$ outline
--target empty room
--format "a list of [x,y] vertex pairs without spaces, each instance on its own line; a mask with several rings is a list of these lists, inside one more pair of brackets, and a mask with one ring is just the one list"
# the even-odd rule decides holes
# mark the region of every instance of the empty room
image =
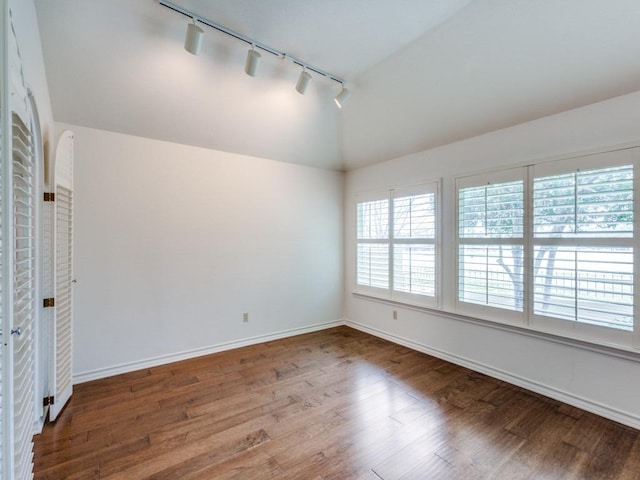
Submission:
[[640,273],[640,83],[640,4],[635,0],[327,0],[1,0],[0,153],[0,477],[4,480],[269,479],[273,480],[640,479],[640,295],[634,284]]

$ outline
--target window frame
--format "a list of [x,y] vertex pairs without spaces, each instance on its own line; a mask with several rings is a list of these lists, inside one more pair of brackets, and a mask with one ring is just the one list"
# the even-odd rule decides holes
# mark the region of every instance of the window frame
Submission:
[[[528,270],[527,259],[527,234],[528,184],[526,176],[526,167],[517,167],[482,174],[456,177],[454,193],[455,197],[454,235],[455,239],[453,256],[455,265],[454,272],[454,303],[456,312],[485,319],[492,319],[508,324],[521,325],[525,323],[528,291],[526,279]],[[460,274],[460,251],[461,245],[476,245],[480,246],[503,245],[522,245],[523,251],[523,307],[522,311],[496,307],[460,300],[461,279]],[[522,181],[523,185],[523,237],[487,238],[465,238],[460,236],[460,191],[465,188],[469,188],[513,182]]]
[[[432,308],[439,308],[442,288],[441,275],[441,217],[442,205],[440,180],[434,180],[414,185],[397,187],[375,191],[356,194],[354,200],[355,222],[355,250],[354,254],[355,272],[353,291],[354,293],[413,306]],[[400,291],[395,289],[394,280],[394,246],[399,245],[414,245],[433,244],[434,254],[434,296]],[[435,209],[434,220],[435,234],[433,238],[426,237],[406,239],[395,237],[395,223],[394,212],[395,200],[425,194],[434,194]],[[387,246],[388,252],[387,289],[358,284],[358,250],[361,244],[383,244]],[[363,203],[388,200],[389,215],[388,213],[387,237],[384,241],[377,239],[358,239],[358,206]]]
[[[572,320],[534,314],[534,293],[535,283],[533,267],[534,248],[542,242],[534,236],[533,216],[534,178],[571,173],[577,170],[588,171],[626,165],[633,165],[633,237],[620,241],[617,236],[612,243],[630,245],[633,250],[633,274],[634,282],[640,279],[640,149],[636,147],[538,163],[515,168],[507,168],[478,174],[455,177],[454,199],[455,221],[452,232],[456,241],[453,256],[455,262],[453,302],[456,313],[494,322],[512,325],[545,333],[608,346],[636,349],[640,348],[640,289],[633,289],[633,330],[629,331]],[[460,301],[460,245],[467,243],[460,236],[460,192],[462,188],[490,183],[501,183],[513,180],[519,170],[524,183],[523,242],[524,253],[523,276],[523,309],[522,313],[489,306]],[[556,243],[586,247],[608,243],[602,237],[594,236],[560,241]],[[552,243],[548,238],[541,243]]]
[[[552,162],[530,165],[530,181],[531,201],[533,201],[533,185],[536,178],[574,173],[580,171],[589,171],[627,165],[633,165],[633,233],[631,237],[620,237],[606,238],[602,236],[567,238],[537,238],[531,225],[530,239],[531,246],[529,255],[533,258],[535,246],[542,244],[552,244],[560,246],[577,247],[620,246],[633,248],[633,274],[634,282],[640,279],[640,237],[639,233],[640,201],[640,148],[600,153]],[[638,289],[634,289],[633,298],[633,326],[631,331],[542,315],[534,313],[535,297],[534,293],[535,283],[532,271],[529,288],[531,299],[528,310],[529,326],[535,330],[554,333],[577,339],[591,341],[606,345],[618,345],[630,348],[640,348],[640,297]],[[531,211],[531,222],[533,225],[533,211]]]

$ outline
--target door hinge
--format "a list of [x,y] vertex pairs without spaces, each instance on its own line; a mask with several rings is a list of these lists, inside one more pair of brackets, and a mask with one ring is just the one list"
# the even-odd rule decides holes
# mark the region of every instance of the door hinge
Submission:
[[51,192],[44,192],[44,201],[47,202],[51,202],[55,201],[55,193]]
[[43,406],[49,406],[54,404],[54,396],[48,396],[43,398]]
[[55,299],[53,298],[45,298],[43,301],[43,306],[44,308],[53,307],[55,306]]

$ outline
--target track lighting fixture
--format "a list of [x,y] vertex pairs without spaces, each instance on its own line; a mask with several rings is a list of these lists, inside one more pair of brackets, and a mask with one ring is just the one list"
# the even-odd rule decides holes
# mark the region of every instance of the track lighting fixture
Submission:
[[203,31],[196,23],[195,17],[193,19],[193,23],[188,24],[184,48],[190,53],[195,55],[199,55],[201,47]]
[[248,52],[245,65],[245,73],[250,76],[256,76],[258,63],[262,55],[256,49],[269,53],[281,59],[290,61],[303,68],[295,88],[298,93],[304,94],[312,80],[312,76],[307,70],[341,84],[342,88],[334,100],[338,107],[342,108],[349,97],[350,93],[344,86],[345,81],[341,78],[301,60],[248,37],[198,15],[168,0],[157,0],[158,4],[193,20],[188,26],[184,46],[187,51],[195,55],[200,53],[203,31],[199,24],[205,25],[211,28],[252,46]]
[[261,54],[255,50],[252,45],[252,49],[248,51],[245,66],[245,73],[250,76],[255,77],[257,69],[258,62],[261,57]]
[[296,85],[296,91],[299,93],[304,95],[312,79],[311,75],[307,72],[306,73],[306,69],[303,69],[299,77],[298,81]]
[[338,94],[334,99],[334,101],[339,108],[342,109],[344,105],[351,95],[348,89],[343,86],[345,85],[343,85],[340,92]]

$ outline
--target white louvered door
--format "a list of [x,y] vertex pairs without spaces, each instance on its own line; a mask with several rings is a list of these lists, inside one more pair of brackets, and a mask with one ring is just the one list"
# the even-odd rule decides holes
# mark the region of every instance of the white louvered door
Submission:
[[72,394],[72,292],[73,270],[72,257],[73,221],[73,133],[67,130],[61,134],[56,152],[55,183],[55,269],[55,307],[54,314],[53,371],[51,386],[54,394],[54,401],[50,408],[50,419],[54,421]]
[[[5,334],[6,330],[5,317],[5,312],[3,307],[4,299],[4,285],[3,266],[4,260],[3,256],[4,252],[3,234],[4,206],[4,186],[3,181],[4,175],[4,165],[0,169],[0,300],[0,331],[0,478],[3,478],[5,453],[5,420],[4,416],[6,411],[5,404],[6,399],[4,394],[5,346]],[[4,114],[0,118],[0,158],[4,164],[4,144],[3,140],[4,132]],[[5,108],[4,101],[4,96],[0,96],[0,111]],[[0,80],[0,88],[3,88],[2,82]]]
[[[8,127],[6,117],[8,97],[7,85],[5,73],[7,69],[6,56],[6,50],[3,46],[0,50],[0,158],[0,278],[0,478],[5,478],[6,441],[7,435],[7,421],[5,417],[7,410],[5,403],[7,402],[5,383],[7,377],[5,373],[7,361],[6,348],[6,336],[8,324],[8,320],[4,306],[6,289],[4,272],[5,268],[5,246],[4,241],[5,219],[5,195],[6,191],[4,181],[7,161],[5,132]],[[5,0],[0,0],[0,38],[5,45],[6,33],[6,24]]]
[[32,441],[34,420],[33,403],[34,373],[34,341],[33,334],[36,313],[35,304],[35,233],[34,156],[32,140],[30,131],[17,114],[12,115],[12,131],[13,177],[14,249],[13,321],[12,331],[14,338],[13,351],[14,465],[14,475],[16,479],[30,478],[32,466]]
[[3,375],[2,390],[5,401],[3,411],[4,441],[2,475],[3,480],[27,480],[33,477],[33,439],[35,415],[34,396],[35,392],[34,329],[37,313],[36,280],[36,206],[35,163],[31,115],[22,69],[22,63],[10,11],[3,1],[4,36],[2,44],[7,46],[3,74],[6,82],[3,92],[7,107],[3,113],[4,143],[3,170],[3,217],[2,244],[5,249],[3,253],[3,305],[2,312],[5,317],[3,324]]
[[43,190],[43,183],[45,171],[43,141],[37,103],[33,93],[29,89],[28,96],[31,124],[31,133],[33,141],[34,184],[33,195],[36,200],[35,205],[35,242],[34,246],[36,255],[35,272],[35,293],[37,301],[36,308],[36,316],[33,334],[33,341],[35,373],[33,393],[34,397],[35,433],[41,432],[45,421],[48,408],[43,400],[48,394],[48,382],[50,370],[48,364],[50,353],[49,329],[50,325],[48,314],[51,309],[44,307],[41,299],[49,298],[47,288],[49,286],[45,256],[49,251],[44,248],[44,244],[50,237],[44,229],[43,221],[45,217]]

